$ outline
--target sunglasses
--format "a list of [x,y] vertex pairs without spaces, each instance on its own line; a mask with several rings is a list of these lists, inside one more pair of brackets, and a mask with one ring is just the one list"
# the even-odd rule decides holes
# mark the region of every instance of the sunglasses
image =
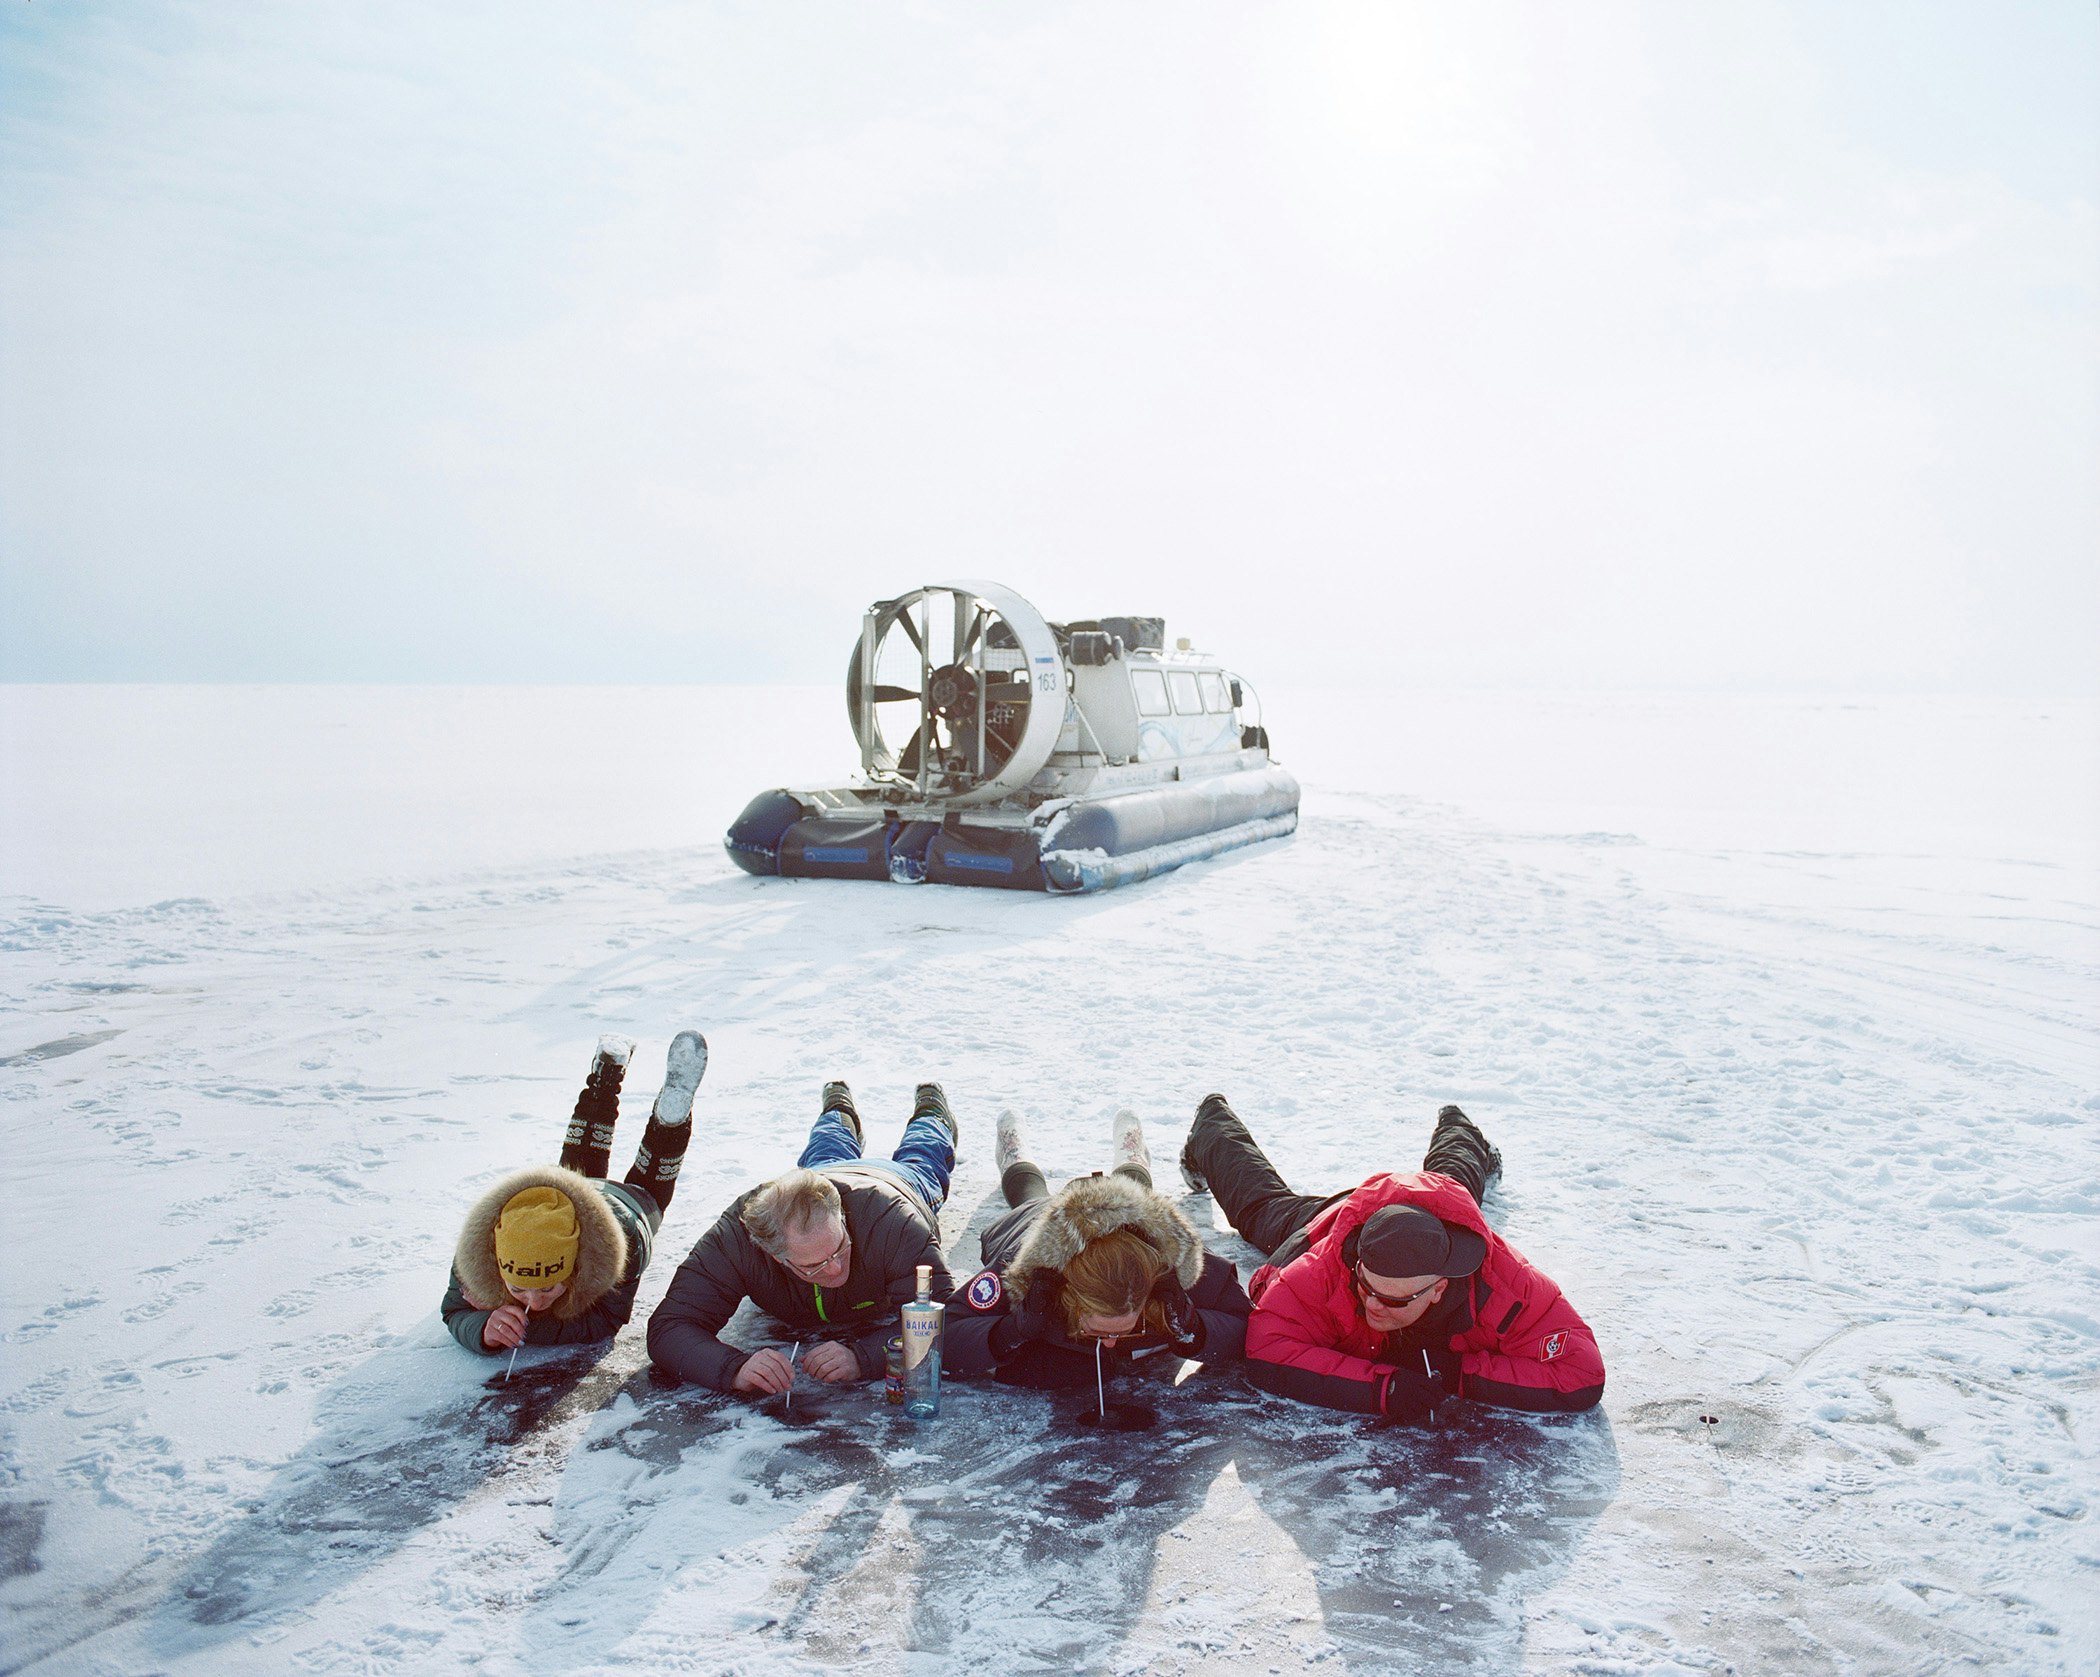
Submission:
[[1433,1292],[1443,1284],[1442,1278],[1425,1288],[1403,1296],[1387,1295],[1369,1286],[1363,1278],[1360,1263],[1352,1273],[1353,1283],[1360,1296],[1366,1300],[1374,1299],[1386,1308],[1396,1310],[1403,1309]]

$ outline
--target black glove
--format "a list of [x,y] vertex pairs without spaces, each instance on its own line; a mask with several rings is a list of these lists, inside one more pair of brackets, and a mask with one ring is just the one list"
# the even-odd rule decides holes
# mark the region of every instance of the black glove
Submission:
[[997,1361],[1013,1357],[1025,1344],[1055,1337],[1062,1325],[1057,1305],[1062,1279],[1054,1270],[1039,1270],[1031,1277],[1026,1292],[1017,1299],[1009,1290],[1007,1315],[992,1329],[988,1345]]
[[1206,1333],[1206,1325],[1198,1309],[1175,1273],[1170,1269],[1156,1280],[1150,1292],[1151,1301],[1160,1307],[1163,1331],[1172,1348],[1186,1356],[1193,1356],[1201,1347]]
[[1447,1388],[1441,1375],[1400,1366],[1389,1376],[1383,1399],[1383,1412],[1389,1419],[1410,1424],[1428,1424],[1434,1421],[1436,1408],[1447,1398]]

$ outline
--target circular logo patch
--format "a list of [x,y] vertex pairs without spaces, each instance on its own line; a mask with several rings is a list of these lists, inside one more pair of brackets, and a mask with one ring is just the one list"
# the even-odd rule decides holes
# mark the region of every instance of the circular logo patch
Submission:
[[980,1311],[992,1309],[1003,1299],[1003,1286],[1000,1276],[993,1269],[986,1269],[971,1280],[966,1289],[966,1298],[971,1307]]

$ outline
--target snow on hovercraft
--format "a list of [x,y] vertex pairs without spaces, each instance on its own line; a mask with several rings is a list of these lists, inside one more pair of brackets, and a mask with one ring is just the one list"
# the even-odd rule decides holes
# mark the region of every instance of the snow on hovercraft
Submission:
[[1015,592],[988,581],[957,581],[926,586],[869,607],[846,672],[849,717],[861,749],[862,780],[839,788],[772,790],[755,797],[727,832],[726,849],[752,874],[942,882],[1069,893],[1106,889],[1295,830],[1300,787],[1272,758],[1249,685],[1183,639],[1169,651],[1159,618],[1119,617],[1052,625]]

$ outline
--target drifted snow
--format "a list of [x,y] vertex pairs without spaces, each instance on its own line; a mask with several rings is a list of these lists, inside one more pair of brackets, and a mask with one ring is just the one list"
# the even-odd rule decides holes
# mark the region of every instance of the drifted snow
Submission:
[[[0,1584],[6,1668],[54,1672],[1024,1670],[2085,1671],[2100,1652],[2095,1476],[2100,928],[2092,708],[1977,701],[1274,695],[1272,728],[1308,791],[1299,835],[1093,900],[741,876],[718,834],[754,790],[837,774],[848,744],[834,693],[7,690],[0,974],[8,1255],[0,1270]],[[1145,1436],[1075,1432],[1070,1399],[952,1385],[939,1422],[914,1429],[866,1391],[797,1390],[795,1416],[651,1383],[636,1322],[605,1356],[527,1352],[513,1381],[454,1347],[434,1318],[460,1210],[504,1168],[550,1154],[601,1031],[637,1036],[617,1164],[638,1138],[671,1034],[692,1025],[710,1038],[695,1144],[641,1313],[722,1201],[790,1159],[826,1076],[850,1078],[873,1139],[894,1138],[920,1077],[943,1080],[965,1131],[949,1224],[961,1268],[996,1201],[991,1124],[1012,1103],[1052,1176],[1106,1166],[1115,1107],[1145,1116],[1162,1186],[1196,1100],[1224,1089],[1298,1186],[1325,1189],[1418,1157],[1436,1106],[1457,1100],[1505,1151],[1498,1226],[1565,1286],[1600,1332],[1612,1378],[1600,1413],[1545,1422],[1479,1412],[1428,1438],[1280,1403],[1207,1371],[1144,1393],[1163,1423]]]

